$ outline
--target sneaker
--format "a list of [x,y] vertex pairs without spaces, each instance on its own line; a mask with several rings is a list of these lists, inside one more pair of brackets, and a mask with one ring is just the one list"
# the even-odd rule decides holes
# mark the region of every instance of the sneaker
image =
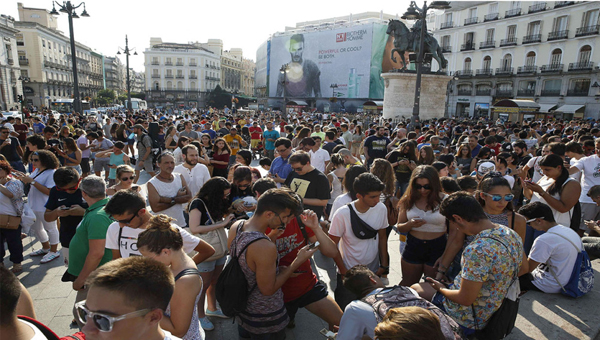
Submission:
[[291,319],[286,327],[289,329],[291,329],[295,328],[295,319]]
[[31,253],[30,252],[30,256],[44,256],[49,253],[49,250],[46,250],[42,248],[43,249],[40,249]]
[[16,263],[12,265],[11,272],[15,274],[19,273],[23,270],[22,265],[21,263]]
[[387,287],[389,284],[389,279],[386,277],[382,277],[380,278],[383,284]]
[[51,252],[51,251],[44,255],[40,263],[44,264],[52,261],[60,257],[60,253],[58,252]]
[[206,317],[199,319],[200,323],[200,325],[205,331],[209,331],[214,330],[214,324]]
[[220,318],[229,319],[230,317],[223,314],[222,310],[218,309],[215,311],[211,311],[207,309],[205,312],[206,316],[216,317]]

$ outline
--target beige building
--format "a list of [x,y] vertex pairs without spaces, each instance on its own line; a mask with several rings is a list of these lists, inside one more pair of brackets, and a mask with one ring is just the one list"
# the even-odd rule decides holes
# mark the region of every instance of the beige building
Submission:
[[[529,1],[491,1],[469,2],[451,2],[452,8],[441,15],[428,17],[428,26],[442,47],[448,60],[448,71],[456,78],[448,85],[449,96],[446,109],[450,116],[463,116],[486,115],[493,104],[502,99],[529,99],[539,103],[541,112],[565,118],[580,117],[599,118],[600,104],[599,97],[600,81],[598,66],[600,56],[594,48],[600,46],[599,3],[590,1],[551,1],[547,2]],[[434,62],[431,67],[435,70],[438,65]]]
[[131,86],[131,92],[134,93],[141,93],[145,91],[145,73],[141,72],[137,72],[130,68]]
[[117,96],[124,93],[126,89],[126,82],[125,67],[118,57],[106,57],[105,55],[103,64],[104,68],[104,72],[105,88],[108,89],[114,90],[116,95]]
[[[49,106],[50,102],[59,99],[68,99],[73,97],[73,84],[70,39],[57,28],[57,20],[46,9],[27,8],[18,2],[19,20],[14,27],[20,31],[16,34],[18,55],[21,68],[21,76],[29,81],[24,83],[25,99],[29,105],[42,106]],[[76,56],[78,71],[78,77],[81,99],[93,98],[102,87],[99,80],[98,56],[93,58],[91,48],[76,42]]]
[[246,96],[255,97],[254,86],[254,82],[256,69],[256,65],[254,61],[250,59],[243,58],[242,63],[241,88],[241,93]]
[[0,48],[0,111],[21,108],[17,100],[18,96],[23,95],[23,89],[20,77],[20,66],[21,60],[18,60],[17,45],[16,35],[18,34],[18,30],[14,26],[14,19],[5,15],[0,15],[0,36],[3,42]]
[[242,89],[243,57],[242,49],[238,48],[233,48],[230,50],[224,52],[221,56],[221,87],[225,90],[232,93],[240,93]]

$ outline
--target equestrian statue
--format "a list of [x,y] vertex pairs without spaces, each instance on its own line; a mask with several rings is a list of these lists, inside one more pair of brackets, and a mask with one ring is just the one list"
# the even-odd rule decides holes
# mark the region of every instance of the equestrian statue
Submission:
[[[412,29],[408,29],[404,23],[398,20],[390,19],[388,25],[387,34],[394,36],[394,47],[391,51],[391,61],[396,62],[395,52],[398,52],[403,63],[403,70],[407,70],[404,54],[406,51],[415,52],[418,56],[420,48],[420,36],[422,24],[422,19],[420,19],[413,25]],[[442,49],[431,33],[425,31],[424,53],[430,53],[437,62],[441,70],[447,67],[447,60],[443,57]]]

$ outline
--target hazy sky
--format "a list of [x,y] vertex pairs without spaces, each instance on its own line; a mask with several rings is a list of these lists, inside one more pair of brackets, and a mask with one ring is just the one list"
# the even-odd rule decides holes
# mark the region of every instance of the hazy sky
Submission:
[[[404,0],[365,0],[328,1],[324,0],[282,1],[265,0],[249,1],[232,0],[228,1],[187,1],[175,0],[159,2],[155,1],[125,0],[90,0],[85,3],[91,17],[87,18],[74,19],[74,28],[76,40],[107,56],[115,56],[118,47],[125,47],[125,35],[129,35],[129,46],[136,49],[139,55],[130,57],[130,66],[137,71],[143,71],[143,52],[149,45],[150,37],[161,37],[164,42],[186,43],[192,41],[205,42],[209,39],[222,39],[225,50],[237,47],[243,49],[244,57],[256,60],[256,49],[274,33],[284,30],[286,26],[294,26],[298,22],[322,19],[370,11],[402,16],[411,2]],[[17,1],[0,0],[0,13],[12,16],[18,21]],[[22,0],[23,6],[28,7],[52,9],[52,2],[48,0]],[[67,16],[62,13],[59,17],[59,29],[69,36]],[[123,63],[125,58],[121,55]]]

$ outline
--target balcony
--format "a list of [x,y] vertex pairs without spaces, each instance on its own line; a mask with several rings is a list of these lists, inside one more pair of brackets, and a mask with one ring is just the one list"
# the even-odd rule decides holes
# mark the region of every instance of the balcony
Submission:
[[171,62],[165,62],[165,66],[173,66],[173,63]]
[[189,79],[197,79],[197,75],[189,75]]
[[512,89],[508,90],[502,90],[498,89],[497,91],[496,89],[496,97],[508,98],[513,97],[513,91]]
[[455,75],[461,78],[473,77],[473,71],[469,69],[466,70],[460,70],[456,71]]
[[197,65],[197,63],[193,62],[194,63],[190,63],[189,66],[192,67],[196,67]]
[[511,76],[514,72],[514,68],[512,67],[505,67],[501,68],[496,68],[495,75],[498,76]]
[[152,60],[151,65],[160,65],[159,61],[153,61]]
[[542,72],[540,73],[562,73],[562,72],[564,68],[564,64],[550,64],[548,65],[543,65],[540,71]]
[[534,5],[529,6],[528,14],[536,13],[539,12],[544,11],[547,9],[546,6],[546,2],[541,2]]
[[468,18],[464,20],[464,24],[465,26],[478,23],[478,17],[471,17],[473,18]]
[[175,77],[171,74],[168,74],[164,76],[166,79],[172,79]]
[[534,65],[528,65],[524,66],[518,67],[517,72],[517,74],[536,74],[538,67]]
[[464,44],[461,45],[461,51],[464,51],[475,50],[475,43],[471,42]]
[[593,25],[595,26],[591,26],[581,27],[577,29],[575,37],[587,36],[592,35],[599,34],[600,29],[600,25]]
[[545,89],[541,91],[541,96],[550,96],[554,97],[556,96],[560,96],[560,90],[550,89]]
[[571,89],[567,91],[567,96],[574,96],[583,97],[588,96],[588,94],[589,90],[577,89]]
[[495,40],[491,41],[486,41],[480,42],[480,49],[493,48],[495,47]]
[[575,1],[556,1],[554,5],[554,9],[555,9],[559,8],[564,7],[575,4]]
[[451,28],[453,27],[453,23],[454,22],[451,21],[447,22],[441,23],[440,29],[446,29]]
[[519,89],[517,92],[517,96],[522,97],[531,97],[535,96],[535,89]]
[[491,95],[491,89],[477,89],[476,91],[476,95],[479,96],[487,96]]
[[505,18],[507,18],[519,16],[521,15],[521,8],[514,8],[516,9],[509,10],[505,12]]
[[537,43],[541,42],[541,34],[534,34],[532,35],[524,36],[522,42],[522,44]]
[[546,40],[550,41],[563,39],[567,39],[568,37],[568,30],[564,30],[562,31],[558,31],[550,32],[548,35],[548,39]]
[[25,58],[26,59],[19,59],[19,65],[24,66],[30,65],[29,64],[29,60]]
[[449,46],[442,46],[442,52],[445,53],[451,53],[451,46],[447,45]]
[[484,22],[492,21],[500,19],[499,18],[499,13],[491,13],[484,16]]
[[516,36],[512,36],[501,40],[500,47],[517,45],[517,38]]
[[10,58],[7,58],[7,63],[10,65],[14,65],[14,59]]
[[471,96],[473,91],[471,90],[473,89],[458,89],[457,93],[458,93],[459,96]]
[[483,77],[492,76],[493,70],[492,68],[485,68],[483,69],[477,69],[476,72],[476,76],[479,77]]
[[182,75],[176,75],[176,78],[179,79],[183,79],[186,78]]
[[569,72],[584,71],[590,71],[593,69],[594,63],[592,62],[578,62],[576,63],[569,63],[568,70]]

